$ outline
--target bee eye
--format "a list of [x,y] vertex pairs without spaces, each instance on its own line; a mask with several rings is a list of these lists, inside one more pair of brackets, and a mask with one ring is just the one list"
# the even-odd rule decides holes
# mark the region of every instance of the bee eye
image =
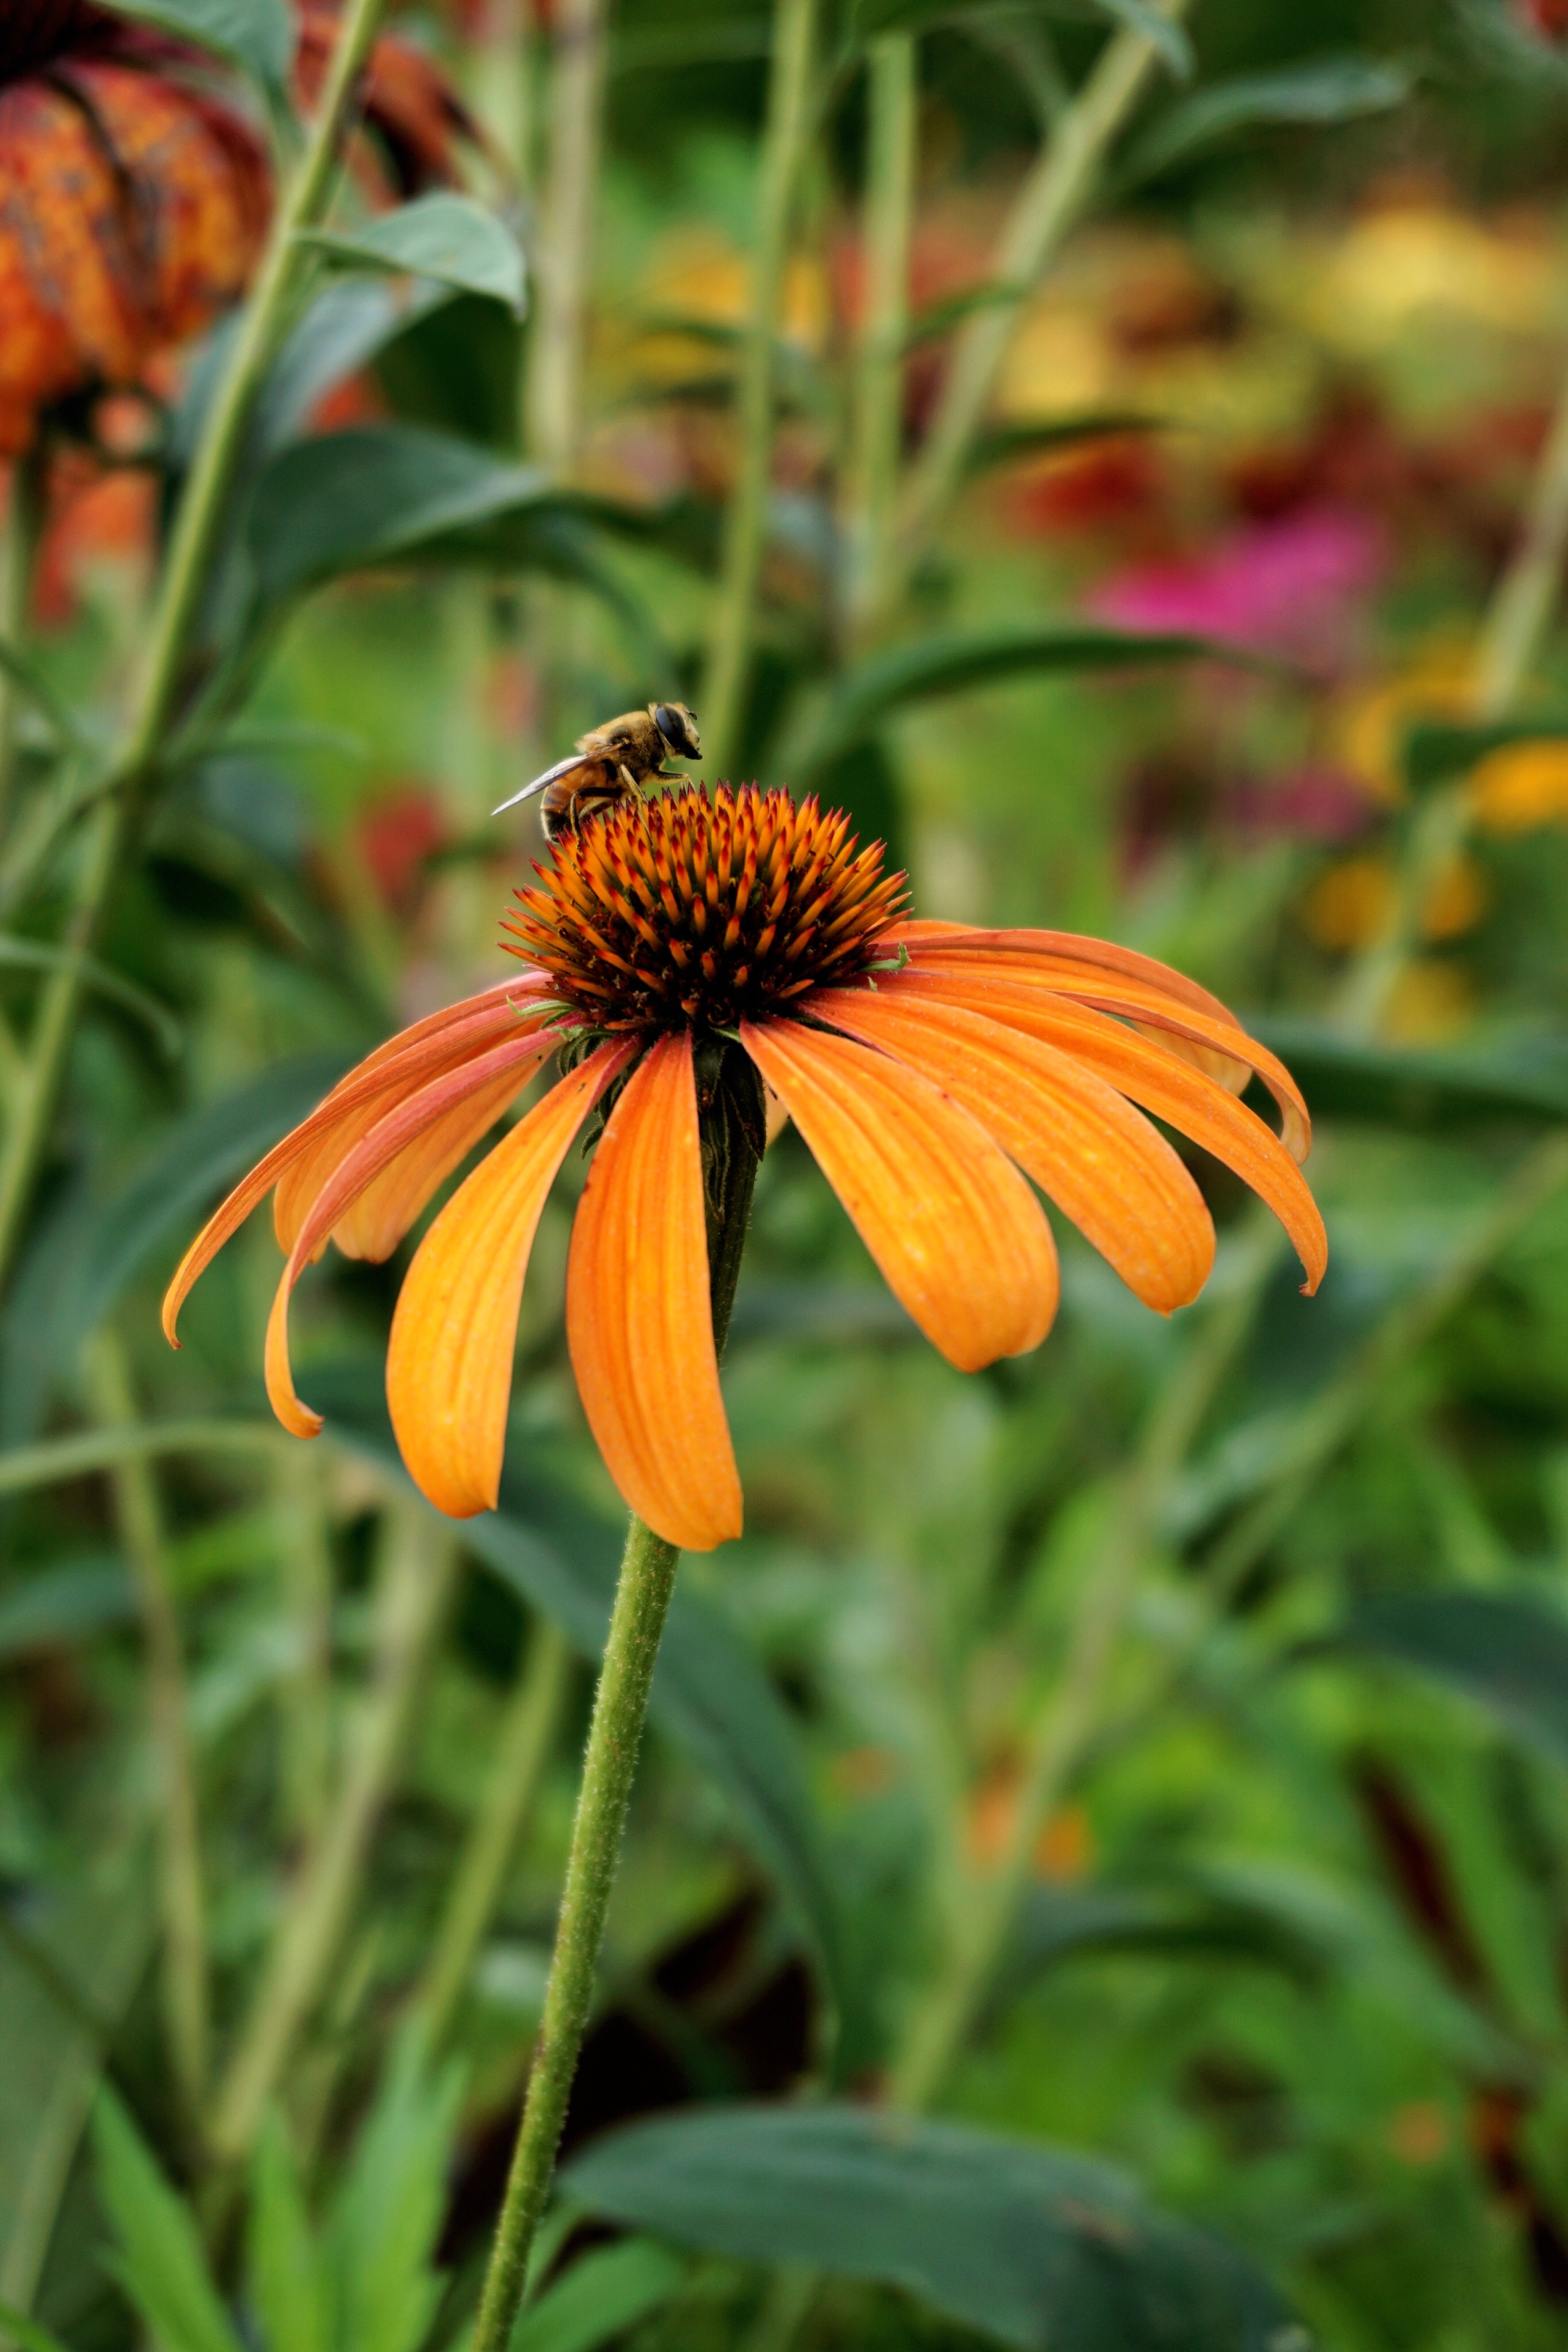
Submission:
[[700,746],[693,716],[684,706],[660,704],[656,707],[654,714],[657,726],[672,749],[689,757],[700,757]]

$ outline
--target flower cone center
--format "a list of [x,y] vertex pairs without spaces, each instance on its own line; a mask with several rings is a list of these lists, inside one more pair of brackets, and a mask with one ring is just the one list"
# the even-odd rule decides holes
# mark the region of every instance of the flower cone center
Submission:
[[781,1009],[816,987],[856,979],[877,961],[875,941],[906,902],[904,877],[884,875],[882,845],[859,849],[847,815],[821,812],[814,797],[796,804],[784,791],[692,785],[651,802],[631,797],[557,840],[551,867],[535,866],[540,885],[516,891],[517,908],[504,919],[511,950],[552,973],[562,998],[596,1029],[725,1030]]

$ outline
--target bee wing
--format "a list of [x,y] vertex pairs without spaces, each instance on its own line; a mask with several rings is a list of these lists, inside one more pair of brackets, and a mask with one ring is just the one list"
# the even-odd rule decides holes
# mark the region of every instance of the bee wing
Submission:
[[595,766],[600,762],[595,757],[578,751],[558,762],[526,784],[522,788],[492,810],[491,814],[499,814],[543,791],[550,785],[578,769]]

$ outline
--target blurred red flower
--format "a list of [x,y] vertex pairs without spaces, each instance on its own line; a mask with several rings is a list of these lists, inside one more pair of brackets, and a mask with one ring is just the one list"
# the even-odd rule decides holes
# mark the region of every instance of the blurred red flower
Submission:
[[1101,586],[1090,602],[1097,616],[1123,628],[1158,632],[1190,632],[1234,644],[1289,656],[1320,668],[1335,665],[1343,656],[1349,623],[1383,570],[1383,537],[1374,525],[1348,512],[1318,509],[1239,532],[1208,552],[1171,562],[1129,567]]

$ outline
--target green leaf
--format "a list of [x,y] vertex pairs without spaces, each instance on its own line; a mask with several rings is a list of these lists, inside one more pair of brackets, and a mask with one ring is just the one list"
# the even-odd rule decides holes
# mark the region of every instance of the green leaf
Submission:
[[0,636],[0,672],[4,672],[41,714],[57,738],[67,743],[79,746],[82,740],[80,729],[58,701],[32,663],[8,640]]
[[181,1026],[168,1008],[151,993],[94,957],[63,950],[48,944],[0,933],[0,967],[76,971],[85,987],[121,1005],[151,1031],[162,1052],[171,1058],[178,1053],[182,1041]]
[[448,191],[424,195],[349,230],[320,229],[304,233],[300,241],[321,249],[332,262],[353,268],[410,273],[502,302],[521,318],[525,307],[525,269],[521,249],[502,222],[471,199]]
[[1032,1890],[1023,1907],[1006,1981],[1011,1988],[1073,1957],[1099,1954],[1138,1954],[1159,1958],[1230,1959],[1275,1968],[1309,1982],[1321,1976],[1328,1955],[1322,1946],[1260,1906],[1217,1901],[1188,1887],[1112,1885],[1076,1887],[1038,1886]]
[[113,1558],[101,1557],[72,1562],[58,1562],[21,1578],[0,1597],[0,1662],[6,1662],[42,1648],[65,1645],[134,1622],[138,1612],[134,1585],[125,1568]]
[[[650,1700],[655,1716],[728,1796],[742,1831],[810,1936],[828,1984],[842,1998],[843,1972],[837,1892],[793,1723],[752,1654],[715,1610],[678,1584],[662,1643]],[[558,1623],[585,1657],[601,1658],[619,1568],[623,1532],[581,1505],[514,1436],[509,1444],[499,1510],[465,1522],[463,1541],[511,1590]],[[387,1466],[401,1466],[385,1411],[380,1370],[345,1365],[313,1368],[308,1384],[311,1402],[326,1413],[331,1433]]]
[[111,13],[211,50],[238,65],[266,87],[277,90],[284,84],[293,55],[294,30],[285,0],[102,0]]
[[0,2330],[9,2334],[22,2348],[22,2352],[69,2352],[58,2337],[0,2299]]
[[383,425],[316,436],[286,448],[271,460],[256,484],[247,536],[260,595],[265,604],[279,604],[316,583],[357,569],[412,558],[431,544],[471,526],[558,504],[544,469],[508,463],[463,440],[408,425]]
[[1557,1610],[1531,1595],[1494,1591],[1450,1591],[1385,1594],[1369,1598],[1354,1606],[1335,1638],[1345,1646],[1398,1661],[1438,1680],[1482,1706],[1502,1727],[1559,1765],[1568,1764],[1568,1622]]
[[1154,664],[1209,658],[1254,666],[1253,656],[1189,634],[1137,635],[1086,623],[1045,619],[994,624],[976,629],[937,632],[871,656],[841,677],[813,730],[783,765],[794,782],[804,784],[894,709],[958,693],[997,680],[1041,673],[1145,667]]
[[247,2284],[268,2352],[331,2352],[326,2282],[312,2236],[301,2187],[280,2116],[271,2109],[264,2120],[252,2165]]
[[894,2284],[920,2296],[940,2312],[1031,2352],[1265,2352],[1289,2315],[1263,2278],[1215,2240],[1149,2207],[1127,2175],[1088,2158],[972,2130],[862,2108],[741,2106],[692,2111],[614,2131],[563,2170],[561,2190],[576,2203],[717,2254]]
[[[102,1852],[89,1868],[78,1864],[58,1892],[41,1889],[28,1904],[25,1938],[0,1949],[0,2294],[25,2308],[34,2297],[100,2073],[102,2043],[89,2019],[117,2024],[145,1968],[153,1939],[150,1875],[143,1844],[134,1840]],[[76,1829],[76,1853],[89,1851],[81,1823]],[[89,1836],[100,1840],[103,1827],[95,1816]]]
[[338,2299],[336,2341],[354,2352],[414,2352],[423,2341],[442,2293],[442,2279],[431,2264],[446,2207],[446,2177],[451,2158],[461,2085],[460,2071],[449,2067],[434,2079],[424,2070],[413,2042],[397,2047],[370,2116],[361,2130],[331,2222],[327,2252]]
[[510,2340],[509,2352],[591,2352],[666,2302],[684,2280],[687,2264],[666,2248],[635,2240],[593,2251],[577,2261],[549,2290],[521,2315]]
[[1389,110],[1404,102],[1415,85],[1415,73],[1403,63],[1351,55],[1322,58],[1276,72],[1217,81],[1192,94],[1155,121],[1129,152],[1117,179],[1124,185],[1156,175],[1221,138],[1258,125],[1334,124]]
[[1467,772],[1491,751],[1523,741],[1561,740],[1568,735],[1568,712],[1543,710],[1531,717],[1471,725],[1419,721],[1405,734],[1402,758],[1405,780],[1412,791],[1419,793]]
[[1133,412],[1105,411],[1086,413],[994,427],[977,435],[966,462],[970,475],[1029,457],[1052,454],[1093,440],[1129,434],[1155,432],[1163,429],[1162,419]]
[[210,2274],[193,2214],[169,2185],[121,2101],[105,2084],[99,2092],[92,2120],[98,2185],[119,2245],[118,2273],[130,2297],[163,2352],[244,2352]]
[[1568,1048],[1554,1037],[1477,1048],[1438,1050],[1381,1045],[1352,1039],[1309,1019],[1270,1013],[1249,1018],[1250,1031],[1289,1065],[1315,1117],[1336,1118],[1423,1131],[1452,1130],[1503,1121],[1556,1124],[1568,1117]]

